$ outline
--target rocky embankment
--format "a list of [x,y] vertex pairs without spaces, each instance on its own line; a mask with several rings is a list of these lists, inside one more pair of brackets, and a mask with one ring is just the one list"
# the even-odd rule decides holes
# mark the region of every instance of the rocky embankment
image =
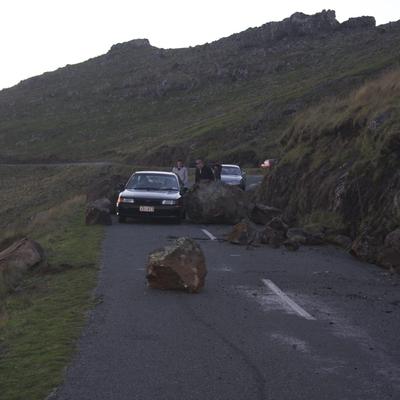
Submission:
[[282,209],[284,217],[290,224],[297,224],[318,230],[328,236],[347,237],[351,240],[351,253],[363,260],[380,264],[390,268],[400,268],[399,230],[400,224],[400,115],[398,104],[400,97],[400,70],[393,70],[385,73],[378,79],[368,82],[345,98],[328,101],[296,117],[281,139],[282,157],[277,167],[266,176],[257,194],[258,201]]

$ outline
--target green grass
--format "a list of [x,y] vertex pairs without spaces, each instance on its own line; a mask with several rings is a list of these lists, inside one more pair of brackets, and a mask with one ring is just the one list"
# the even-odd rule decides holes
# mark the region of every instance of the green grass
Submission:
[[[169,165],[178,151],[182,158],[191,160],[199,156],[256,166],[262,159],[278,157],[282,149],[278,142],[280,136],[291,124],[294,118],[312,105],[323,103],[329,98],[346,95],[367,80],[398,63],[397,54],[400,48],[399,30],[394,26],[383,35],[376,30],[352,31],[330,35],[317,35],[287,42],[278,41],[267,44],[261,41],[248,48],[239,48],[236,39],[188,49],[165,50],[150,48],[105,55],[80,64],[63,68],[4,91],[0,92],[0,158],[19,160],[42,160],[48,158],[60,160],[113,160],[147,164]],[[233,80],[232,73],[245,65],[250,74],[245,79]],[[164,79],[172,87],[160,96],[156,90]],[[326,114],[322,124],[334,122],[334,118]],[[188,87],[181,84],[192,81],[196,84]],[[222,76],[217,73],[218,67],[224,72]],[[364,150],[368,152],[368,144],[364,144]]]
[[85,322],[85,314],[94,305],[93,290],[95,285],[99,261],[99,251],[104,230],[99,226],[87,227],[83,224],[84,203],[80,200],[70,206],[54,226],[51,232],[41,233],[36,238],[46,249],[49,256],[50,267],[45,270],[33,272],[27,275],[16,292],[10,295],[5,301],[5,310],[0,323],[0,398],[10,400],[42,400],[58,385],[62,382],[64,369],[70,360],[76,345],[76,341]]

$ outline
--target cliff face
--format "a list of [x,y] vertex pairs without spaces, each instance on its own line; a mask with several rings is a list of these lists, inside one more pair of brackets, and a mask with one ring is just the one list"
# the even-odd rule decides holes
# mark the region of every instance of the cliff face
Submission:
[[71,65],[24,81],[12,88],[0,92],[0,160],[87,160],[93,159],[126,160],[141,164],[169,164],[177,157],[191,159],[197,156],[255,165],[263,158],[280,156],[279,137],[297,114],[328,97],[344,94],[397,62],[397,55],[400,48],[400,23],[377,27],[372,17],[355,18],[341,24],[336,20],[334,11],[325,11],[311,16],[297,13],[280,22],[272,22],[205,45],[182,49],[161,49],[154,47],[144,38],[113,46],[108,53],[76,65]]
[[287,129],[281,139],[282,157],[277,167],[265,179],[258,195],[264,202],[284,209],[287,219],[302,225],[316,225],[321,229],[334,233],[347,235],[354,239],[353,252],[366,261],[380,262],[382,246],[387,235],[400,226],[400,71],[398,68],[382,75],[377,79],[368,82],[344,98],[330,99],[298,115]]

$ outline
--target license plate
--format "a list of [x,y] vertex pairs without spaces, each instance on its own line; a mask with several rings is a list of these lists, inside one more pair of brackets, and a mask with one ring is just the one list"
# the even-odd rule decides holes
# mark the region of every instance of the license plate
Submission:
[[154,207],[150,206],[140,206],[139,209],[140,212],[154,212]]

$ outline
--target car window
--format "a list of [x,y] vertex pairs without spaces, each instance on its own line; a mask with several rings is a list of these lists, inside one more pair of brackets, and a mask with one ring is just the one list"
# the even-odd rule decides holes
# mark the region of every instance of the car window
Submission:
[[239,167],[223,166],[222,169],[221,174],[224,175],[241,175],[241,171]]
[[179,191],[179,186],[177,178],[175,176],[158,174],[134,174],[127,184],[127,189],[144,190],[172,190]]

